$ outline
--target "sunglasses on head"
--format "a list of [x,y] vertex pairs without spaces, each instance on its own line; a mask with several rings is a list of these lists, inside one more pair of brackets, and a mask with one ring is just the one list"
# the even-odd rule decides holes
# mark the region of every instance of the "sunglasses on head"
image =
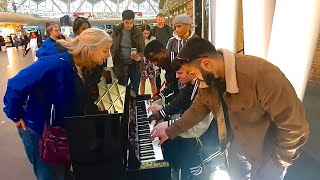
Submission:
[[87,22],[88,20],[88,18],[82,17],[78,17],[75,19],[75,23],[80,22]]
[[206,55],[200,55],[194,58],[185,58],[179,57],[179,55],[175,58],[179,61],[180,65],[186,64],[192,61],[203,58],[208,57],[210,56]]

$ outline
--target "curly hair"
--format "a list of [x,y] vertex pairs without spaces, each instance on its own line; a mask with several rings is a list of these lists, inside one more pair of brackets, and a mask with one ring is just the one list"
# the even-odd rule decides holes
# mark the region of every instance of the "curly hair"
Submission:
[[78,17],[74,20],[73,27],[73,32],[77,35],[81,34],[79,32],[79,31],[81,27],[84,23],[87,23],[89,26],[90,29],[91,25],[88,20],[87,18],[82,17]]

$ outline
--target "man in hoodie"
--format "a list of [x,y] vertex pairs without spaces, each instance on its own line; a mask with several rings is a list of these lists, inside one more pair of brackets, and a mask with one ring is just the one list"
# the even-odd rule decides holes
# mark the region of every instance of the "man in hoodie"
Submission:
[[111,51],[114,66],[113,69],[115,75],[118,79],[118,83],[122,85],[127,85],[128,79],[130,79],[134,92],[138,95],[140,80],[140,76],[141,72],[145,69],[144,61],[142,59],[145,46],[144,39],[142,33],[138,28],[134,26],[134,21],[135,15],[132,10],[126,10],[122,12],[122,23],[118,26],[114,28],[114,32],[112,34],[113,41],[113,45]]
[[57,24],[55,24],[47,27],[47,31],[48,37],[37,51],[36,54],[37,58],[39,58],[42,56],[46,56],[61,53],[66,51],[66,49],[59,45],[57,45],[56,40],[60,39],[61,35],[60,28]]
[[165,70],[166,87],[157,95],[156,95],[150,100],[153,101],[157,100],[161,98],[167,100],[166,98],[171,96],[173,94],[177,94],[179,93],[178,80],[176,77],[175,70],[172,69],[171,64],[171,63],[177,54],[166,49],[165,48],[162,43],[157,40],[154,40],[147,44],[145,48],[144,54],[146,58],[154,63],[161,68]]
[[[195,33],[191,18],[187,15],[186,14],[182,14],[177,16],[174,21],[175,30],[173,33],[173,37],[169,39],[166,48],[169,52],[170,56],[169,57],[172,61],[181,50],[184,44],[190,39],[195,38],[199,38]],[[166,90],[161,92],[159,95],[153,97],[151,101],[155,101],[161,98],[164,99],[169,94],[174,93],[174,96],[180,91],[176,91],[185,85],[180,83],[176,80],[178,84],[171,87],[176,87],[174,88],[166,88]],[[168,81],[173,82],[171,78],[170,80],[166,78],[167,83]],[[161,51],[164,52],[166,51]],[[157,53],[152,53],[155,54]]]
[[173,33],[173,37],[169,39],[166,48],[169,50],[176,53],[180,53],[181,50],[185,43],[189,40],[193,38],[199,38],[195,33],[194,24],[193,26],[191,18],[188,15],[184,14],[182,14],[175,17],[174,24],[175,30]]

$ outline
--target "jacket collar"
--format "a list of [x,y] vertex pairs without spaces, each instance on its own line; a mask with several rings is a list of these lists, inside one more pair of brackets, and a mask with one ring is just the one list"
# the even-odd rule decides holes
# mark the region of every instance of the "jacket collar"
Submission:
[[71,55],[67,52],[63,52],[65,53],[58,54],[60,60],[64,61],[68,66],[69,67],[71,68],[69,69],[76,72],[76,68],[73,60]]
[[[121,24],[115,27],[114,30],[116,33],[121,33],[123,29],[123,23],[121,23]],[[132,28],[130,31],[132,34],[136,35],[138,31],[140,31],[134,24]]]
[[219,51],[223,54],[225,69],[226,90],[226,91],[233,94],[238,93],[239,93],[239,88],[237,82],[237,78],[235,62],[235,57],[234,53],[226,49],[221,49],[217,50]]

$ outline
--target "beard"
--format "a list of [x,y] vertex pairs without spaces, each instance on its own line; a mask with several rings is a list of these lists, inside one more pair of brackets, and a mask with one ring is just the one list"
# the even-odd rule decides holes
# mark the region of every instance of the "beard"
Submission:
[[210,73],[205,71],[201,68],[200,67],[200,71],[202,75],[203,79],[208,86],[212,87],[217,85],[218,80],[217,77],[216,79],[214,75]]

